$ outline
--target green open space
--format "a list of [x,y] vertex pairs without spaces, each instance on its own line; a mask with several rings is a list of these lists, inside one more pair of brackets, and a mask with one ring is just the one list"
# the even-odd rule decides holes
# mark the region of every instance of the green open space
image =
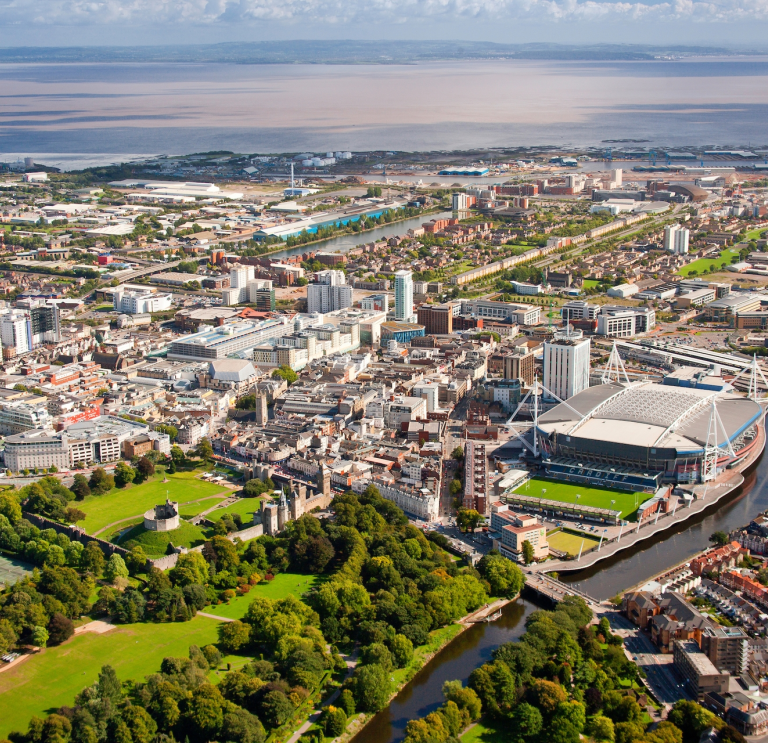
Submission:
[[648,498],[647,494],[595,488],[584,485],[557,481],[541,478],[533,478],[517,488],[514,492],[528,496],[567,503],[621,511],[621,517],[626,518],[635,512],[640,504]]
[[511,730],[506,732],[499,730],[482,720],[479,720],[472,728],[459,737],[460,743],[507,743],[513,740],[513,735]]
[[749,231],[745,235],[744,240],[749,241],[761,239],[761,234],[766,231],[765,227]]
[[677,273],[684,276],[689,276],[693,270],[699,274],[710,269],[714,268],[718,269],[730,265],[733,257],[739,255],[738,250],[724,249],[720,254],[718,258],[701,258],[681,268]]
[[228,618],[238,619],[243,617],[254,598],[261,597],[277,600],[285,598],[290,594],[298,598],[321,583],[322,577],[317,575],[285,572],[277,575],[270,581],[262,581],[255,586],[246,594],[231,600],[227,604],[213,605],[205,610],[211,614]]
[[547,539],[549,546],[556,550],[574,555],[577,555],[581,549],[587,550],[599,544],[599,538],[595,538],[591,536],[573,531],[560,529],[547,534]]
[[[220,494],[224,497],[231,493],[219,484],[208,483],[196,478],[193,471],[166,475],[169,482],[165,482],[158,476],[139,485],[129,485],[124,488],[116,488],[103,495],[91,495],[75,505],[86,513],[86,519],[81,524],[90,535],[114,522],[142,515],[146,510],[165,501],[166,497],[180,503],[180,510],[187,515],[195,515],[191,512],[192,502]],[[201,506],[200,511],[210,507],[214,503],[210,501]]]
[[31,574],[34,568],[32,564],[23,561],[12,555],[8,555],[0,553],[0,584],[10,585],[27,575]]
[[219,508],[212,512],[206,515],[206,518],[212,521],[217,521],[227,514],[233,515],[238,513],[243,519],[244,524],[248,519],[249,521],[252,514],[259,511],[262,498],[242,498],[229,505]]
[[600,282],[597,280],[584,279],[583,282],[583,288],[586,289],[593,288],[599,285]]
[[59,646],[47,649],[0,674],[0,737],[6,737],[10,731],[26,729],[29,719],[34,715],[42,717],[63,705],[72,705],[77,693],[97,680],[99,670],[105,664],[112,664],[121,680],[140,680],[149,674],[158,671],[163,658],[169,656],[188,656],[188,647],[193,644],[200,647],[217,642],[218,621],[204,617],[197,617],[190,622],[122,625],[104,634],[84,633]]
[[171,531],[154,531],[145,529],[142,522],[132,528],[120,538],[119,543],[128,549],[136,545],[140,545],[148,557],[159,557],[167,554],[168,545],[173,543],[173,546],[190,548],[202,544],[206,538],[206,532],[200,527],[182,520],[179,527]]

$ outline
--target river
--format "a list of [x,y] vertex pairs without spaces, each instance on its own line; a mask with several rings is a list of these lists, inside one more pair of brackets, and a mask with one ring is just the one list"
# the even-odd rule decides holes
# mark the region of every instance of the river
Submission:
[[[747,475],[743,485],[732,497],[713,506],[714,512],[706,512],[630,551],[622,552],[615,558],[599,563],[594,568],[570,575],[561,575],[561,580],[577,586],[596,598],[605,599],[646,580],[709,546],[708,536],[717,530],[728,531],[746,524],[759,513],[768,509],[768,457],[763,456],[754,471]],[[431,713],[444,702],[440,688],[446,680],[460,679],[466,681],[473,669],[489,660],[495,647],[520,637],[524,631],[525,618],[537,606],[521,598],[506,606],[496,623],[474,625],[437,654],[395,698],[388,708],[377,714],[365,728],[353,739],[353,743],[395,743],[403,739],[406,722]]]
[[306,245],[298,246],[273,253],[269,253],[270,258],[280,259],[299,254],[320,250],[328,252],[346,252],[360,244],[364,244],[391,237],[395,235],[402,235],[410,229],[420,227],[425,223],[433,219],[443,219],[451,217],[452,213],[449,210],[445,212],[424,214],[405,220],[389,224],[361,233],[351,233]]

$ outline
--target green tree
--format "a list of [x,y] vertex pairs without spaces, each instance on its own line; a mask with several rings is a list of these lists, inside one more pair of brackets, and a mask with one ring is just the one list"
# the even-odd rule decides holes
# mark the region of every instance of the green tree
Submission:
[[464,450],[460,445],[454,448],[451,454],[452,458],[457,461],[460,461],[464,459]]
[[723,721],[712,713],[694,702],[680,699],[674,706],[667,716],[668,721],[672,723],[682,731],[683,743],[697,743],[702,732],[709,727],[714,727],[718,729],[724,726]]
[[456,520],[459,527],[463,532],[474,531],[482,520],[483,517],[475,509],[464,509],[462,508],[458,510]]
[[513,708],[510,716],[513,730],[519,738],[533,738],[539,734],[543,727],[543,720],[542,715],[538,708],[528,703],[522,702]]
[[358,666],[355,672],[353,690],[357,710],[374,713],[384,708],[389,698],[391,686],[389,676],[381,666],[377,664]]
[[606,741],[613,743],[615,735],[614,724],[610,718],[600,715],[596,715],[588,718],[585,730],[586,734],[598,741]]
[[500,555],[497,551],[493,550],[481,559],[477,567],[481,575],[491,585],[491,591],[494,596],[501,596],[509,598],[516,596],[522,589],[524,582],[524,577],[522,572],[516,564]]
[[32,642],[35,647],[46,648],[49,638],[49,634],[47,628],[40,626],[34,626],[32,629]]
[[534,559],[534,548],[530,541],[524,540],[522,544],[522,552],[524,561],[527,566],[532,563]]
[[343,734],[346,728],[347,722],[347,716],[345,712],[342,708],[329,705],[324,714],[323,722],[325,735],[330,738],[335,738]]
[[723,546],[727,544],[729,540],[728,534],[722,531],[717,531],[710,535],[709,540],[715,544],[719,546]]
[[289,386],[296,382],[298,378],[298,374],[289,366],[285,365],[281,365],[280,367],[272,372],[272,377],[283,379],[287,382]]
[[208,438],[203,438],[198,444],[195,450],[195,455],[202,460],[207,467],[213,458],[213,449]]
[[267,693],[262,700],[260,707],[263,719],[269,727],[276,728],[284,724],[292,716],[294,709],[290,701],[282,691],[274,690]]
[[118,553],[113,553],[109,558],[109,559],[104,570],[104,579],[113,584],[117,578],[128,578],[129,571],[123,558]]
[[214,686],[208,683],[204,683],[196,688],[192,693],[187,713],[190,721],[196,730],[202,735],[204,740],[214,740],[218,735],[223,724],[225,701],[219,690]]
[[115,480],[113,476],[108,474],[103,468],[98,467],[93,470],[89,483],[90,490],[94,493],[100,495],[108,492],[115,487]]
[[77,500],[82,500],[87,496],[91,494],[91,490],[86,477],[79,473],[74,475],[74,482],[71,488],[72,491],[75,495]]
[[116,464],[114,477],[116,485],[121,488],[133,482],[136,476],[136,471],[131,466],[124,462],[121,461]]
[[22,512],[20,504],[16,497],[12,493],[4,492],[0,494],[0,515],[5,516],[12,525],[18,523],[22,517]]
[[101,575],[102,571],[104,570],[105,560],[103,553],[97,542],[91,540],[86,546],[81,556],[81,565],[82,569],[97,576]]
[[220,630],[220,637],[222,646],[226,652],[236,652],[250,643],[250,627],[246,624],[237,620],[235,621],[222,624]]
[[403,668],[407,666],[413,658],[413,643],[409,638],[402,634],[396,634],[391,643],[390,649],[393,661],[398,668]]
[[73,524],[79,521],[83,521],[86,517],[86,513],[79,509],[75,507],[67,507],[64,512],[64,518],[67,523]]

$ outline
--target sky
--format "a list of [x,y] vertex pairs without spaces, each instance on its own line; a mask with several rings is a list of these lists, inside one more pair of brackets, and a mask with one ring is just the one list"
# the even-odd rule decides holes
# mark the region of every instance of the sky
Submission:
[[461,39],[505,42],[552,41],[562,43],[670,43],[767,48],[768,0],[0,0],[0,46],[41,46],[170,44],[299,39]]

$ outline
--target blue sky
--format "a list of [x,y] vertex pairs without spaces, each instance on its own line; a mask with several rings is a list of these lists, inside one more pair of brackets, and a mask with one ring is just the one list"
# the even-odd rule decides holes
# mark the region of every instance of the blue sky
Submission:
[[347,38],[408,39],[466,39],[504,42],[549,41],[564,43],[664,43],[764,46],[768,24],[768,0],[364,0],[132,0],[0,0],[0,29],[4,30],[2,46],[41,45],[173,44],[281,39],[343,39]]

